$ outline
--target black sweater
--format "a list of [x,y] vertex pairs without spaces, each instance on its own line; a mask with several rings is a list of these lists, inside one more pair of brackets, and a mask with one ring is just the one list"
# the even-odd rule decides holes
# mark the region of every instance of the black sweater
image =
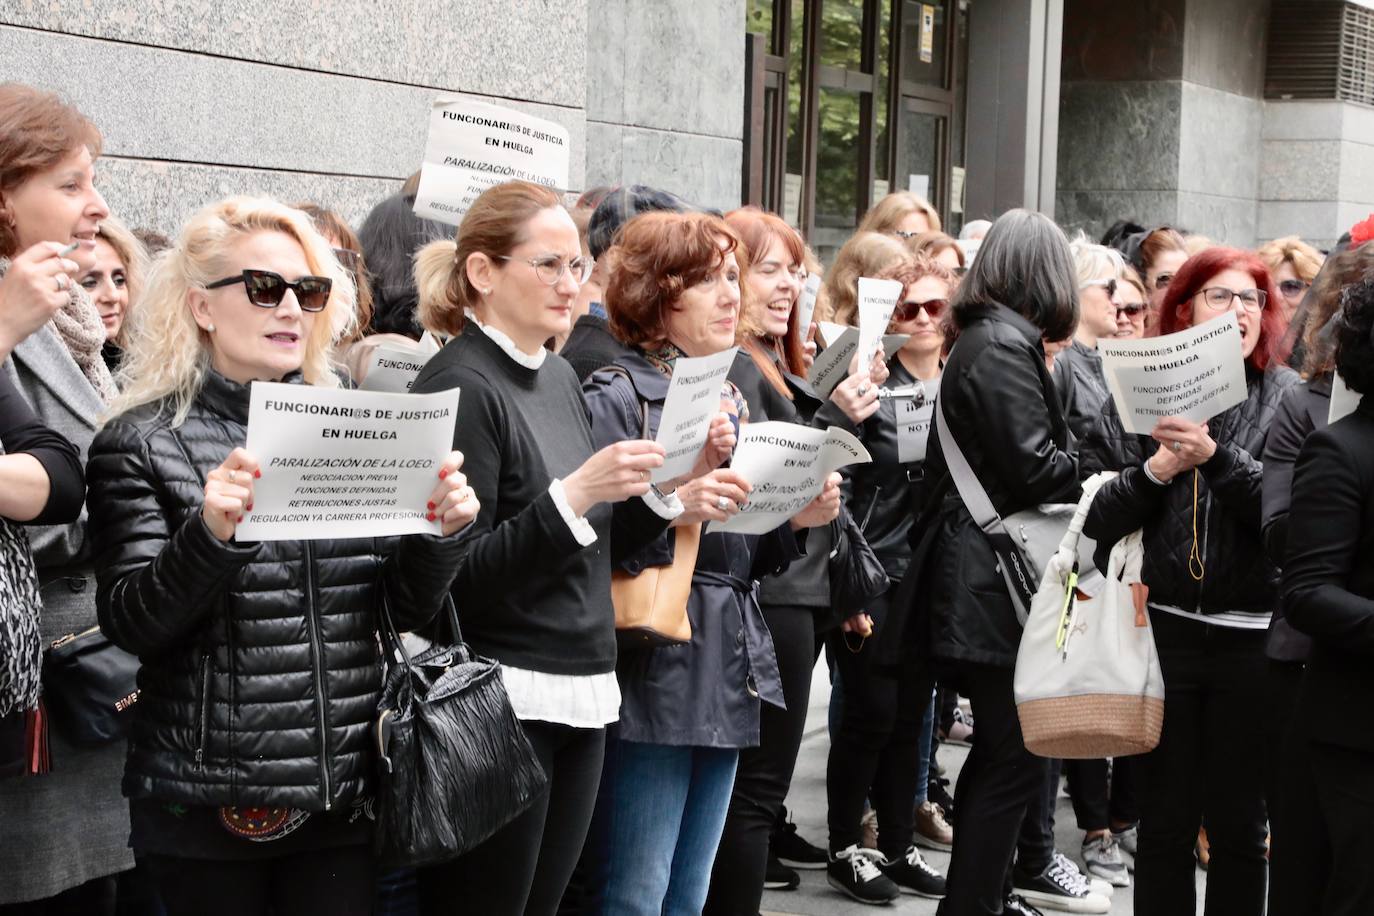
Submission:
[[0,444],[6,454],[28,453],[42,465],[51,483],[48,500],[39,515],[24,524],[35,525],[51,525],[74,521],[80,513],[85,495],[85,485],[80,453],[72,443],[40,420],[19,391],[10,375],[0,372]]
[[463,470],[483,506],[467,539],[452,588],[466,639],[476,651],[518,668],[557,674],[588,675],[614,671],[616,656],[613,609],[610,596],[611,506],[599,503],[585,515],[598,537],[590,546],[582,547],[560,514],[549,489],[552,480],[566,478],[594,453],[588,416],[575,373],[563,359],[550,353],[537,371],[516,363],[472,321],[427,363],[411,389],[419,393],[461,388],[453,446],[464,454]]

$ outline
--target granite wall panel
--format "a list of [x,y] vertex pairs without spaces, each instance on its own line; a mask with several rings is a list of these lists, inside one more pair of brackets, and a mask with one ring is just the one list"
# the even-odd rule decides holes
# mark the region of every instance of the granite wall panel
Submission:
[[1213,196],[1245,198],[1253,202],[1258,195],[1261,126],[1263,118],[1263,104],[1259,100],[1184,80],[1181,86],[1181,107],[1178,185],[1179,190]]

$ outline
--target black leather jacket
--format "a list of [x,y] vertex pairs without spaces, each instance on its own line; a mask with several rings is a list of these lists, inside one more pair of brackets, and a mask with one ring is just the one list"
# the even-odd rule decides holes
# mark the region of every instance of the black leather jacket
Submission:
[[[1069,432],[1055,384],[1045,364],[1039,329],[1015,312],[998,304],[967,307],[963,328],[945,364],[939,397],[953,435],[998,513],[1004,516],[1044,503],[1076,501],[1079,490],[1077,462],[1067,449]],[[923,474],[928,487],[910,579],[918,583],[912,596],[922,625],[914,634],[897,629],[896,640],[880,633],[880,639],[918,648],[939,661],[1013,667],[1022,630],[987,538],[973,521],[951,481],[938,436],[931,435]],[[883,650],[886,661],[895,660],[890,645]]]
[[[1120,476],[1097,491],[1083,530],[1098,542],[1098,567],[1105,568],[1106,555],[1120,538],[1137,529],[1144,528],[1143,581],[1150,587],[1150,602],[1204,615],[1230,611],[1267,615],[1278,605],[1278,574],[1261,540],[1262,455],[1273,418],[1286,393],[1300,382],[1296,372],[1279,366],[1262,373],[1247,368],[1248,399],[1209,421],[1210,434],[1217,444],[1216,454],[1199,468],[1195,503],[1193,474],[1184,472],[1163,487],[1149,480],[1141,466],[1158,448],[1153,438],[1126,434],[1113,402],[1079,450],[1084,477],[1101,470],[1120,471]],[[1205,571],[1200,582],[1190,573],[1188,560],[1194,541],[1194,519]]]
[[[851,492],[849,506],[869,545],[890,577],[895,581],[905,576],[911,559],[910,533],[922,500],[923,460],[901,462],[900,455],[898,413],[913,402],[888,399],[880,402],[878,412],[862,424],[861,439],[873,459],[871,463],[854,466],[848,482]],[[890,377],[886,384],[889,389],[914,384],[916,380],[894,355],[889,362]],[[931,402],[938,388],[938,381],[927,385]]]
[[427,621],[438,611],[456,567],[460,537],[223,543],[213,536],[200,517],[205,477],[245,440],[250,389],[211,372],[182,426],[170,427],[170,406],[154,404],[136,408],[110,421],[93,440],[88,467],[90,527],[93,542],[99,545],[97,606],[101,628],[114,643],[139,656],[142,665],[123,788],[127,797],[150,797],[192,805],[267,805],[325,811],[368,795],[374,762],[369,739],[382,679],[376,635],[382,587],[402,630]]

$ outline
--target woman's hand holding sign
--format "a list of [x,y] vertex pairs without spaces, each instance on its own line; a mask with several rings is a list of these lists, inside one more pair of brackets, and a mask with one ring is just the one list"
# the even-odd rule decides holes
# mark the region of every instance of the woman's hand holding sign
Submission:
[[438,472],[439,482],[427,501],[427,520],[440,520],[443,535],[448,536],[459,532],[475,519],[480,509],[480,503],[461,470],[464,458],[461,452],[454,451],[449,454]]
[[693,524],[709,521],[726,521],[742,509],[753,486],[736,470],[721,468],[690,481],[679,488],[677,494],[685,509],[673,522],[674,526]]
[[211,471],[207,476],[201,515],[210,532],[219,540],[227,542],[233,537],[238,523],[243,520],[244,513],[253,509],[253,480],[261,475],[257,459],[243,448],[235,448],[221,465]]
[[820,494],[790,520],[790,524],[794,530],[819,527],[826,525],[838,516],[841,503],[841,493],[840,486],[842,479],[838,472],[832,472],[828,477]]
[[1203,464],[1215,454],[1217,445],[1211,437],[1207,423],[1196,423],[1176,417],[1166,417],[1159,420],[1150,435],[1160,443],[1160,448],[1149,462],[1150,471],[1157,478],[1166,483],[1178,474]]

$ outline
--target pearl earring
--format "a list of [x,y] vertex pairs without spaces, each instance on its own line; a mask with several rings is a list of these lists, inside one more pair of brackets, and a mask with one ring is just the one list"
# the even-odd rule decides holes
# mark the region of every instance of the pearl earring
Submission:
[[207,333],[213,333],[217,330],[213,323],[209,323],[206,327]]
[[482,290],[483,295],[489,295],[491,294],[491,290],[492,289],[489,288]]

